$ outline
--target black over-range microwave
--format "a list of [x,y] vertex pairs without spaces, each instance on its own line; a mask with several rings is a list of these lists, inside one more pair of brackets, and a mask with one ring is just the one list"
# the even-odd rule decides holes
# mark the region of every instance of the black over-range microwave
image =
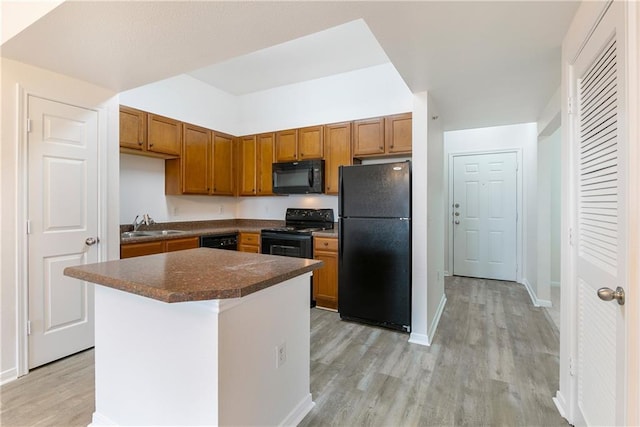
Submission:
[[322,193],[324,189],[324,160],[307,160],[303,161],[278,163],[273,163],[272,167],[273,177],[273,192],[277,194],[297,194]]

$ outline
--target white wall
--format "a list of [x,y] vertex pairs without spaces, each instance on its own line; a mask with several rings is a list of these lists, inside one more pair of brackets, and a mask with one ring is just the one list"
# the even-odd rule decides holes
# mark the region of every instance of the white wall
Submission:
[[[522,265],[518,267],[522,282],[529,286],[535,293],[536,277],[536,256],[537,248],[536,231],[537,223],[536,219],[537,179],[537,123],[527,123],[505,126],[444,132],[444,148],[446,160],[453,153],[490,151],[491,150],[520,149],[522,153],[522,171],[523,181],[522,186],[523,218],[521,218],[523,230],[522,252]],[[448,273],[452,274],[448,237],[445,241],[445,267]],[[444,221],[446,237],[450,233],[449,221]],[[448,159],[445,165],[445,176],[449,177]],[[448,217],[448,200],[445,204],[446,219]],[[446,183],[448,195],[449,181],[447,177]]]
[[[358,119],[411,111],[413,96],[390,63],[316,80],[281,87],[239,97],[211,88],[188,76],[179,76],[121,93],[121,103],[127,105],[239,136],[248,134]],[[148,213],[157,221],[171,221],[232,218],[283,219],[286,207],[312,207],[333,208],[337,217],[337,197],[320,195],[276,197],[246,197],[238,198],[199,196],[164,196],[164,161],[121,154],[121,223],[130,223],[137,214]]]
[[23,123],[26,115],[24,94],[28,93],[79,106],[98,110],[100,126],[99,141],[101,199],[100,250],[101,260],[118,258],[119,248],[118,213],[118,102],[116,94],[108,90],[74,79],[20,63],[0,58],[2,95],[1,103],[2,121],[0,154],[2,182],[2,218],[0,243],[2,256],[1,283],[1,306],[0,383],[15,378],[18,372],[18,337],[21,320],[18,309],[21,299],[25,297],[25,274],[19,263],[27,249],[23,231],[26,214],[23,209],[25,192],[20,184],[25,178],[24,158],[20,158],[21,147],[25,147]]
[[239,97],[240,113],[243,134],[248,134],[345,121],[411,111],[413,107],[413,95],[392,65],[389,63],[323,78],[249,94]]
[[433,99],[429,95],[428,99],[427,182],[427,263],[428,275],[427,302],[428,334],[430,339],[432,340],[446,301],[444,289],[445,231],[442,225],[447,220],[444,212],[447,194],[445,189],[444,168],[445,163],[444,150],[444,136],[441,119]]
[[215,88],[187,75],[181,75],[120,93],[120,103],[132,107],[162,115],[193,124],[238,136],[242,132],[237,97]]
[[561,256],[561,172],[562,167],[561,156],[561,132],[559,127],[548,139],[550,147],[550,213],[550,254],[551,258],[550,265],[550,278],[552,286],[560,286]]

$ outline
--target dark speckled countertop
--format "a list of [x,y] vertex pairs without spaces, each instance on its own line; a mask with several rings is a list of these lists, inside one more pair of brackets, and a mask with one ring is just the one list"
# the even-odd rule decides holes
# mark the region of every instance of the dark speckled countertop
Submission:
[[[242,232],[252,232],[259,233],[262,229],[280,227],[284,226],[284,221],[274,220],[231,219],[228,220],[194,221],[176,222],[167,222],[154,224],[150,226],[144,226],[140,227],[140,231],[149,230],[179,230],[183,233],[169,235],[157,236],[141,236],[125,238],[121,238],[121,244],[135,243],[174,239],[197,236],[212,235],[221,235]],[[312,233],[316,237],[327,237],[338,238],[338,227],[336,223],[333,230],[325,230]],[[130,225],[121,225],[121,232],[128,231],[132,228]]]
[[245,296],[322,267],[323,263],[316,260],[266,255],[206,248],[193,249],[71,267],[67,267],[64,271],[65,275],[142,296],[170,303],[179,302],[236,298]]

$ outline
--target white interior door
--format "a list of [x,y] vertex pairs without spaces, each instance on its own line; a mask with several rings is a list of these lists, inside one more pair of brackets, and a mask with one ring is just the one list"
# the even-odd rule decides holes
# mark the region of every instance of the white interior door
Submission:
[[89,239],[97,239],[98,221],[97,149],[98,143],[98,117],[97,112],[32,96],[28,97],[28,115],[31,123],[28,135],[28,207],[29,229],[28,240],[29,348],[28,367],[32,368],[93,346],[94,339],[93,308],[93,285],[63,276],[64,267],[98,261],[98,249]]
[[624,27],[620,24],[622,17],[622,6],[615,1],[587,42],[572,68],[572,92],[577,104],[577,110],[573,117],[572,153],[574,190],[578,204],[575,221],[577,229],[575,246],[576,268],[574,280],[577,298],[577,424],[596,425],[624,425],[625,377],[625,306],[612,301],[602,301],[597,294],[598,287],[625,287],[626,270],[625,167],[627,148],[624,132],[625,90],[624,59]]
[[497,153],[493,154],[462,155],[454,157],[452,222],[453,232],[453,274],[457,275],[493,279],[515,281],[517,272],[516,252],[517,242],[517,160],[516,153]]

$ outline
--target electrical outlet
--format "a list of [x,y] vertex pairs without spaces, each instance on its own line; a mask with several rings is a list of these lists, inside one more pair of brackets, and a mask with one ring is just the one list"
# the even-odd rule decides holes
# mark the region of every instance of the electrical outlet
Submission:
[[286,348],[286,343],[279,344],[281,345],[276,346],[276,368],[278,368],[285,364],[287,359]]

